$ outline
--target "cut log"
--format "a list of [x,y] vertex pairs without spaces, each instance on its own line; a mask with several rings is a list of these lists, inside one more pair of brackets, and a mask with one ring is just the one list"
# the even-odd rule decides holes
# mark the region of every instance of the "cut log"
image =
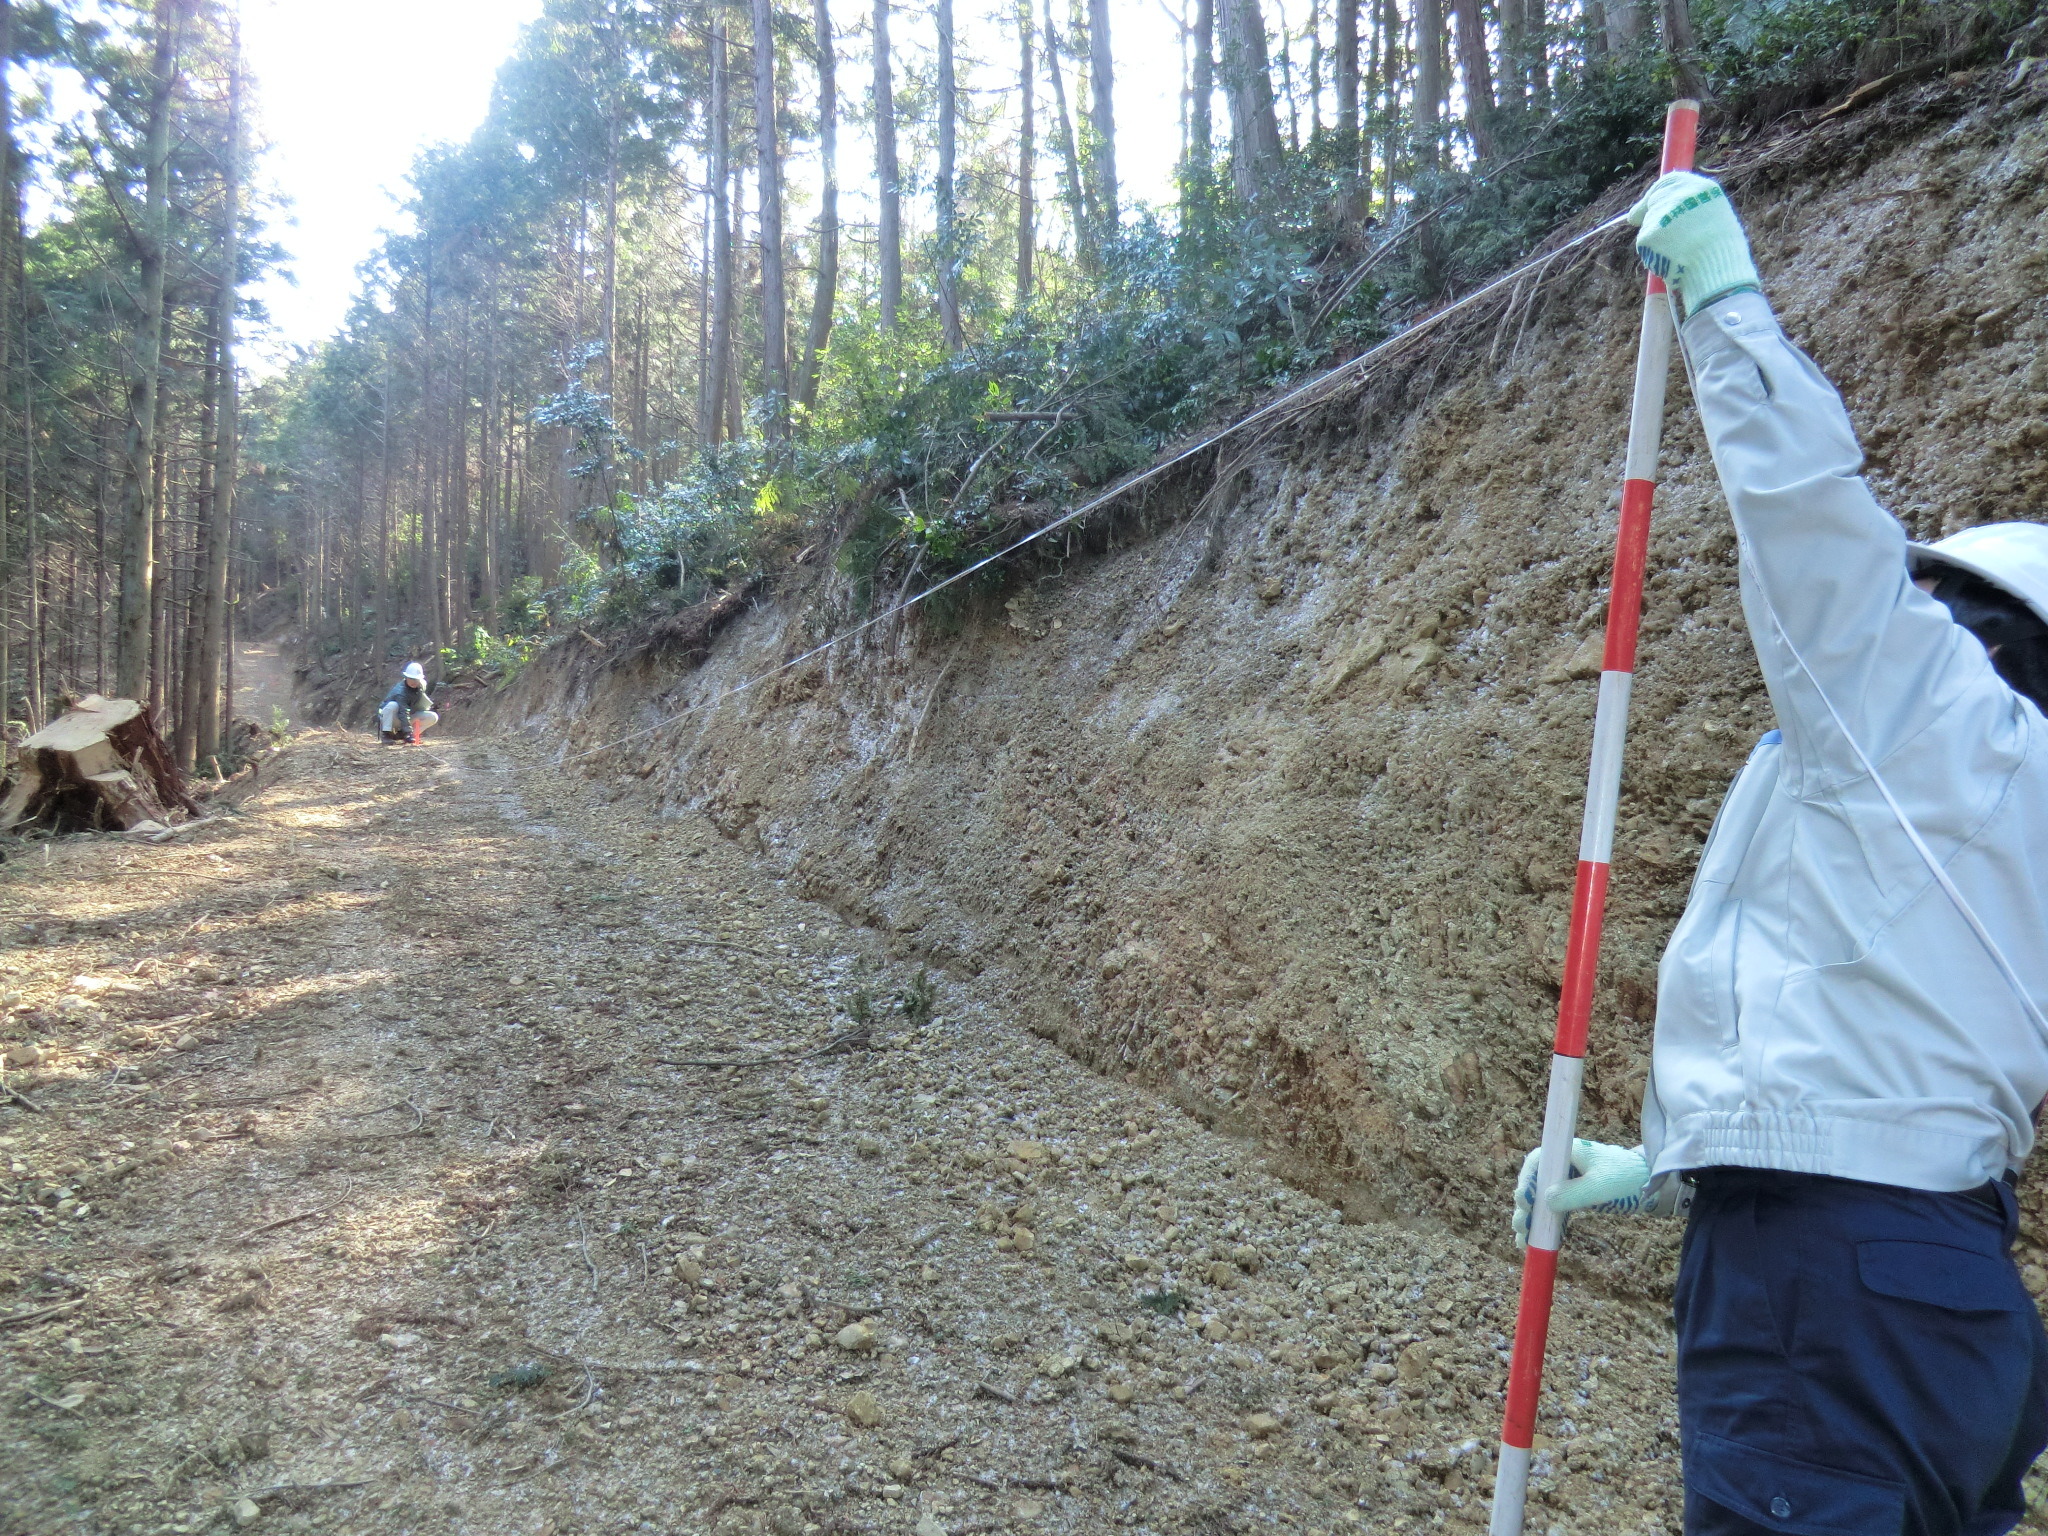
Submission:
[[18,749],[13,783],[0,808],[0,832],[35,823],[58,832],[115,827],[128,831],[147,821],[167,826],[175,810],[196,814],[198,810],[149,713],[135,700],[104,698],[96,694],[86,697],[41,731],[27,738]]

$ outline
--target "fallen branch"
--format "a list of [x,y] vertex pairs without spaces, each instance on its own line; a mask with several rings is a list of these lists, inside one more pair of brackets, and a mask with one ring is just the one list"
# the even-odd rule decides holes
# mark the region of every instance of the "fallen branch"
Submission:
[[597,1394],[598,1385],[595,1373],[588,1366],[584,1366],[585,1390],[583,1398],[574,1406],[556,1414],[539,1416],[542,1422],[558,1422],[581,1412],[589,1406]]
[[783,1054],[752,1058],[710,1059],[689,1058],[681,1059],[659,1058],[648,1058],[657,1064],[682,1068],[748,1068],[765,1066],[794,1059],[791,1055]]
[[52,1398],[33,1387],[23,1384],[21,1389],[38,1402],[63,1412],[76,1412],[85,1400],[82,1394],[63,1400]]
[[343,1491],[370,1486],[370,1479],[346,1481],[332,1481],[316,1483],[292,1483],[273,1485],[249,1496],[256,1500],[270,1497]]
[[353,1189],[353,1180],[344,1185],[341,1195],[327,1205],[294,1214],[252,1228],[229,1242],[226,1246],[231,1247],[243,1246],[258,1236],[330,1213],[348,1198]]
[[1011,1406],[1016,1405],[1017,1399],[1013,1394],[986,1382],[976,1384],[976,1397],[984,1397]]
[[1168,1465],[1147,1456],[1112,1445],[1110,1451],[1113,1457],[1124,1464],[1132,1467],[1150,1471],[1176,1482],[1184,1481],[1183,1475]]
[[30,1324],[62,1313],[83,1304],[87,1297],[81,1296],[68,1301],[28,1312],[0,1316],[0,1329]]
[[234,1238],[227,1246],[241,1246],[264,1234],[311,1219],[326,1212],[330,1207],[306,1211],[287,1216],[251,1229]]
[[479,1411],[421,1393],[407,1391],[399,1394],[406,1399],[426,1403],[456,1413],[474,1417],[479,1416]]
[[0,1092],[4,1092],[7,1097],[37,1115],[46,1113],[44,1108],[0,1078]]
[[415,1117],[413,1125],[402,1131],[394,1133],[355,1135],[340,1137],[341,1141],[354,1143],[406,1138],[424,1133],[426,1121],[425,1111],[408,1099],[384,1106],[381,1109],[337,1116],[343,1119],[365,1118],[378,1114],[401,1108],[409,1109]]

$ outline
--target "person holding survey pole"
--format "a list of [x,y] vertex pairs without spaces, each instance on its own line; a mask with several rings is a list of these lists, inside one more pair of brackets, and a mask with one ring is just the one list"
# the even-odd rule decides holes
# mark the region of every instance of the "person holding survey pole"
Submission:
[[1687,1213],[1675,1302],[1686,1531],[1694,1536],[1779,1532],[1800,1536],[1993,1536],[2024,1517],[2021,1478],[2048,1441],[2048,1335],[2008,1253],[2019,1224],[2014,1189],[2048,1084],[2048,526],[1992,519],[1932,544],[1914,544],[1861,480],[1862,455],[1839,394],[1778,325],[1731,201],[1712,179],[1679,170],[1662,176],[1630,213],[1643,263],[1675,289],[1684,359],[1739,541],[1742,606],[1777,718],[1727,793],[1663,962],[1640,1148],[1573,1143],[1571,1178],[1542,1188],[1533,1151],[1516,1192],[1514,1228],[1525,1239],[1535,1213]]

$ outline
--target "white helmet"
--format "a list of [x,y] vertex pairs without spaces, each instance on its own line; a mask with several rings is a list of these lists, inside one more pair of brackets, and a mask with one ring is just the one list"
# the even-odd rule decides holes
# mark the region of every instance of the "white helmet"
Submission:
[[2025,603],[2042,620],[2048,623],[2048,526],[2030,522],[2000,522],[1973,527],[1932,544],[1910,544],[1911,560],[1917,570],[1931,563],[1952,566],[1978,576]]
[[406,681],[424,686],[426,679],[423,666],[415,661],[407,665],[404,670],[403,676]]

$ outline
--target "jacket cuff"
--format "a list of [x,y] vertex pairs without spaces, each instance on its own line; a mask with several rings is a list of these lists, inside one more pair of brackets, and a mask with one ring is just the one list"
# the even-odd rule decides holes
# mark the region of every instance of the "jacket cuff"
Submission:
[[1680,336],[1688,356],[1697,361],[1713,355],[1718,349],[1737,346],[1734,336],[1777,333],[1780,328],[1769,302],[1759,290],[1747,289],[1724,295],[1693,313],[1680,327]]

